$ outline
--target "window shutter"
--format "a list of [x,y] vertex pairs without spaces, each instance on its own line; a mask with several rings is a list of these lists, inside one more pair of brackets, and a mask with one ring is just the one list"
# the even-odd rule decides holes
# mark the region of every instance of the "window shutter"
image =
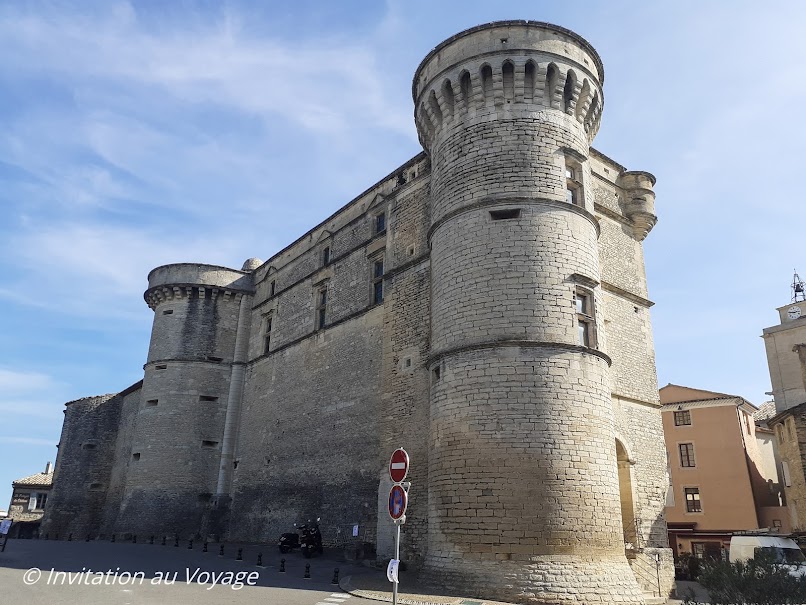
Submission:
[[36,504],[36,499],[37,493],[35,492],[31,492],[29,499],[28,510],[31,511],[35,510]]

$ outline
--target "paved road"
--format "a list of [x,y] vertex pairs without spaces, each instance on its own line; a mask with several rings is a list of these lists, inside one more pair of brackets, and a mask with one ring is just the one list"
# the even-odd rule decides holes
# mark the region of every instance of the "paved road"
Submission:
[[[338,567],[342,576],[353,572],[357,568],[327,555],[306,561],[299,552],[286,555],[286,573],[279,573],[280,554],[273,548],[244,547],[243,561],[235,561],[237,547],[231,545],[225,546],[225,557],[218,557],[218,545],[210,544],[208,553],[201,552],[200,544],[190,551],[185,542],[180,547],[142,544],[29,540],[9,540],[6,551],[0,554],[0,602],[51,605],[165,605],[219,605],[223,603],[236,603],[246,605],[367,605],[376,602],[351,596],[332,583],[334,568]],[[311,564],[311,579],[303,579],[306,562]],[[256,566],[258,550],[263,550],[263,568]]]

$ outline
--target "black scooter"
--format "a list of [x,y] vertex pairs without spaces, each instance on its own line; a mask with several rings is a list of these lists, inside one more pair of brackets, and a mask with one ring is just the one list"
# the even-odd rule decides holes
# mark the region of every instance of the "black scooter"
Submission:
[[[307,524],[298,525],[294,524],[296,531],[292,532],[283,533],[280,538],[278,544],[280,552],[284,554],[290,552],[296,548],[301,547],[303,555],[309,559],[314,553],[323,554],[322,537],[318,525],[320,518],[317,518],[316,523],[309,520]],[[298,531],[302,534],[301,540]]]
[[318,524],[320,518],[317,518],[316,522],[311,522],[310,520],[299,528],[302,534],[301,543],[302,552],[305,558],[310,558],[314,553],[323,554],[322,537]]

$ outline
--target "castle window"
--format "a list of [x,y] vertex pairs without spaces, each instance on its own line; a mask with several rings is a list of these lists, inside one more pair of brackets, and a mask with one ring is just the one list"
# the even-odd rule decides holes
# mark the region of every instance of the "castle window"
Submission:
[[678,446],[679,450],[681,467],[688,468],[695,468],[694,447],[693,443],[683,443]]
[[441,367],[442,366],[438,365],[437,366],[433,368],[431,372],[432,376],[432,383],[438,382],[441,378]]
[[699,489],[695,487],[693,488],[684,488],[684,491],[686,503],[686,512],[702,512]]
[[161,313],[164,315],[168,315],[173,314],[174,311],[171,309],[166,309]]
[[39,492],[31,492],[29,499],[29,511],[35,511],[44,510],[47,499],[47,493]]
[[146,405],[147,407],[156,406],[158,405],[158,399],[148,399],[150,400],[146,400]]
[[323,249],[322,256],[322,264],[323,266],[327,266],[330,262],[330,247],[328,246]]
[[327,293],[327,289],[323,288],[317,292],[316,319],[316,330],[321,329],[325,327],[326,323]]
[[783,430],[781,425],[780,424],[775,426],[775,431],[777,438],[779,444],[783,443]]
[[582,174],[581,165],[566,156],[565,163],[566,202],[570,204],[584,207],[584,200],[583,189],[581,179]]
[[788,438],[789,440],[793,440],[795,436],[795,424],[793,418],[790,417],[787,421],[787,428]]
[[575,305],[577,320],[578,340],[580,345],[592,348],[596,346],[594,306],[593,294],[589,291],[578,288],[575,295]]
[[375,233],[378,234],[385,232],[386,228],[385,213],[381,213],[375,216]]
[[674,411],[674,422],[675,426],[686,426],[691,425],[691,415],[690,411],[686,410],[679,411]]
[[374,306],[383,302],[383,285],[384,263],[383,259],[373,261],[372,286],[372,303]]
[[270,347],[272,326],[272,317],[266,318],[264,337],[264,348],[263,353],[267,355],[270,351]]
[[520,208],[511,209],[497,210],[490,211],[490,216],[493,221],[512,219],[516,219],[520,217],[521,210]]
[[97,482],[94,482],[89,485],[89,489],[92,490],[98,490],[102,489],[102,484]]
[[94,440],[92,441],[88,441],[82,444],[82,448],[86,450],[93,450],[97,449],[97,444]]
[[276,281],[274,280],[273,279],[270,283],[270,296],[274,296],[276,291]]
[[202,443],[202,447],[209,448],[214,448],[218,446],[218,441],[207,440],[203,440]]
[[141,457],[141,454],[139,453],[133,453],[132,456],[132,460],[135,461],[139,461]]
[[784,483],[785,487],[791,487],[791,477],[788,462],[782,461],[781,465],[781,469],[782,473],[781,473]]
[[219,398],[218,396],[200,395],[199,400],[201,402],[216,402],[220,399]]
[[157,370],[163,370],[167,369],[167,365],[165,364],[159,364],[161,365],[156,365],[155,368]]

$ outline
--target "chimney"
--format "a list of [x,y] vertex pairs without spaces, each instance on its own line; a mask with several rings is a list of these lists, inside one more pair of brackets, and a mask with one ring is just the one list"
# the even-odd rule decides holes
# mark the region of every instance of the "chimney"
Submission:
[[52,470],[52,465],[50,461],[49,461],[46,463],[45,474],[51,474],[53,469]]

